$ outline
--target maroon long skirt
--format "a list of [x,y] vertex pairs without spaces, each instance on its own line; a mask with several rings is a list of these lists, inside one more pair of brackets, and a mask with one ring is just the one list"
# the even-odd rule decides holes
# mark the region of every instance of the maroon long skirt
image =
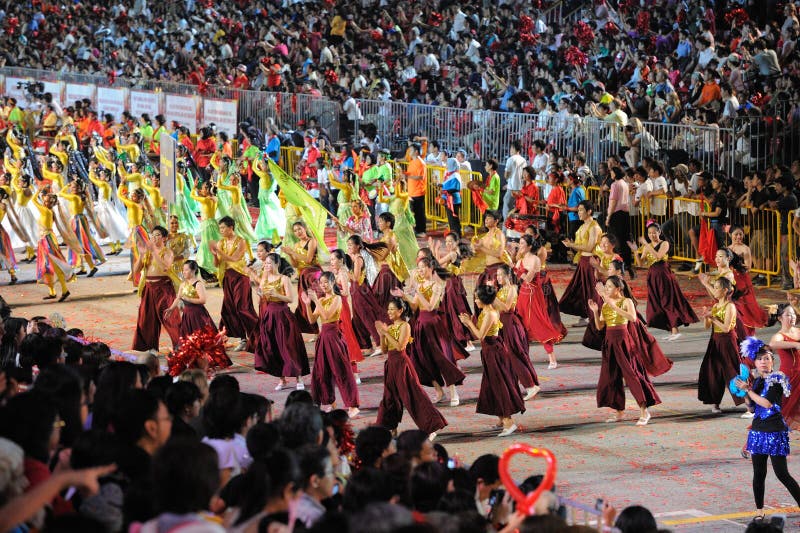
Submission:
[[402,419],[404,407],[408,411],[418,428],[426,433],[434,433],[447,425],[447,421],[433,404],[428,396],[423,390],[411,361],[405,351],[390,350],[384,366],[384,390],[383,397],[379,405],[376,423],[389,429],[396,429]]
[[526,389],[534,386],[539,385],[539,380],[529,355],[529,345],[527,335],[524,327],[518,315],[514,311],[500,312],[500,319],[503,326],[500,331],[500,336],[509,352],[512,369],[517,379]]
[[476,413],[502,417],[509,417],[516,413],[524,413],[525,405],[511,363],[511,356],[500,336],[488,336],[481,340],[481,356],[483,367],[483,374],[476,409]]
[[671,270],[669,264],[664,261],[659,261],[649,268],[647,276],[647,288],[648,292],[646,313],[647,317],[647,325],[651,328],[661,329],[669,331],[680,326],[686,326],[698,322],[698,318],[691,306],[682,293],[675,274]]
[[256,345],[254,356],[255,369],[276,377],[298,377],[310,374],[308,357],[297,320],[286,302],[268,302],[264,300],[260,307],[259,332],[259,341]]
[[564,313],[584,318],[592,316],[588,306],[588,301],[595,298],[596,292],[595,285],[597,281],[594,268],[591,265],[589,256],[582,256],[575,272],[564,292],[559,302],[559,310]]
[[372,291],[381,310],[385,310],[389,302],[393,297],[391,291],[401,287],[401,283],[387,264],[382,264],[380,269],[372,285]]
[[[316,266],[309,266],[302,270],[298,275],[298,304],[294,313],[300,328],[301,333],[312,334],[317,334],[319,330],[316,321],[311,322],[307,314],[306,307],[303,303],[301,297],[302,294],[314,290],[320,297],[321,293],[318,289],[318,281],[322,271],[320,267]],[[316,305],[312,302],[311,305],[312,311]]]
[[748,272],[739,272],[735,270],[733,272],[736,285],[736,292],[734,301],[737,311],[737,326],[740,322],[744,327],[744,330],[748,336],[752,336],[757,328],[761,328],[765,327],[769,319],[768,311],[760,306],[755,296],[755,292]]
[[502,263],[497,263],[490,265],[486,266],[485,270],[478,277],[476,281],[475,288],[479,287],[479,286],[488,284],[489,282],[496,283],[496,277],[497,271]]
[[421,384],[429,387],[436,383],[447,386],[452,385],[460,385],[466,376],[457,366],[454,359],[451,341],[439,313],[434,311],[420,311],[412,326],[412,341],[411,358]]
[[[780,371],[784,373],[788,379],[791,389],[793,393],[788,398],[784,398],[781,407],[781,412],[787,425],[792,429],[800,429],[800,395],[793,392],[800,389],[800,353],[795,349],[791,350],[778,350],[778,354],[780,358]],[[785,341],[794,341],[785,334],[783,334]]]
[[622,412],[625,408],[625,384],[638,404],[644,404],[648,407],[661,403],[660,399],[647,375],[639,356],[635,353],[642,348],[637,346],[629,334],[627,326],[605,327],[605,336],[602,349],[602,359],[600,373],[597,388],[597,407],[609,407]]
[[[598,330],[598,329],[592,316],[590,315],[581,344],[588,348],[599,351],[602,350],[602,346],[605,335],[605,330]],[[602,308],[603,303],[602,298],[595,289],[593,300],[597,303],[598,308]]]
[[223,280],[223,299],[221,311],[220,329],[225,328],[228,336],[244,339],[251,338],[256,335],[259,321],[253,305],[251,284],[248,277],[232,269],[226,269]]
[[[698,378],[698,399],[705,404],[717,405],[721,403],[730,380],[739,374],[739,366],[741,361],[735,330],[727,333],[712,333],[706,352],[702,361]],[[730,394],[736,406],[743,403],[744,399]]]
[[211,326],[214,330],[218,330],[204,304],[184,303],[183,312],[181,319],[179,331],[180,337],[185,337],[206,326]]
[[140,302],[136,329],[131,349],[138,351],[158,350],[162,325],[172,340],[173,347],[177,346],[180,337],[179,324],[176,317],[172,320],[164,318],[164,313],[174,302],[176,295],[172,281],[167,276],[148,276],[145,281]]
[[353,329],[359,344],[362,349],[369,349],[373,344],[380,347],[380,338],[375,327],[375,322],[380,320],[388,323],[388,317],[385,309],[381,309],[375,297],[367,283],[360,284],[352,280],[350,290],[354,312],[352,318]]
[[335,391],[334,387],[338,387],[343,402],[346,407],[359,407],[359,395],[352,369],[347,347],[338,322],[323,323],[315,346],[315,359],[312,374],[311,391],[315,402],[321,405],[332,405],[335,400]]
[[548,316],[550,317],[550,322],[554,328],[560,332],[562,338],[566,337],[567,330],[562,321],[559,307],[559,303],[553,287],[551,279],[546,271],[542,270],[539,274],[537,281],[542,289],[546,304]]
[[663,352],[654,336],[649,332],[643,318],[637,312],[638,320],[634,323],[629,321],[628,326],[629,333],[635,345],[641,347],[637,352],[648,375],[655,377],[666,373],[672,368],[673,362]]
[[[452,276],[447,279],[443,297],[440,306],[440,310],[443,315],[447,329],[451,334],[453,341],[461,348],[465,347],[472,338],[470,331],[460,320],[459,315],[463,313],[472,315],[466,291],[460,276]],[[465,358],[469,353],[462,349],[455,354],[456,358]]]

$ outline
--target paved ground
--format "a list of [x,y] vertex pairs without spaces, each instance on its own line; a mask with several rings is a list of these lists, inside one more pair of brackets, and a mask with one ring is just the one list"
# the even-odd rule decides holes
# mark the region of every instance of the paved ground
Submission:
[[[558,458],[558,493],[587,504],[602,496],[621,508],[631,504],[642,504],[655,512],[663,525],[677,531],[743,531],[752,507],[751,464],[740,457],[740,449],[745,440],[748,421],[740,418],[741,411],[726,398],[721,415],[712,415],[709,408],[696,401],[696,377],[709,334],[697,325],[686,329],[681,340],[661,345],[675,363],[673,370],[655,380],[663,404],[652,409],[653,419],[647,427],[634,427],[638,411],[630,398],[629,420],[619,424],[605,424],[609,411],[595,408],[595,392],[600,355],[579,345],[582,330],[573,328],[557,350],[560,368],[548,371],[542,347],[534,346],[531,352],[542,382],[542,392],[516,420],[522,429],[510,439],[497,439],[493,419],[473,412],[481,378],[480,357],[477,352],[462,364],[469,376],[461,390],[462,406],[441,408],[450,425],[441,432],[438,442],[467,463],[482,453],[499,453],[512,442],[525,442],[551,449]],[[35,284],[33,266],[21,266],[19,286],[6,287],[7,275],[0,273],[0,293],[21,316],[47,315],[57,311],[66,319],[68,327],[81,327],[90,336],[123,350],[130,346],[138,305],[133,289],[125,280],[128,270],[128,255],[112,258],[93,279],[82,278],[70,286],[73,295],[66,303],[42,305],[46,289]],[[353,423],[360,428],[373,422],[382,390],[383,357],[374,357],[362,364],[362,415]],[[273,392],[276,379],[253,372],[250,354],[236,354],[234,371],[245,389],[267,395],[281,407],[288,392]],[[767,478],[767,506],[778,509],[795,505],[772,473]],[[695,280],[682,276],[682,283],[697,308],[710,303]],[[520,459],[515,465],[515,476],[542,470],[535,460]],[[218,317],[222,290],[211,289],[208,307],[213,316]],[[761,289],[759,296],[764,304],[784,298],[781,292]],[[800,509],[788,519],[787,530],[800,530]],[[555,272],[557,292],[562,292],[568,271]],[[633,288],[639,297],[644,293],[644,276],[639,276]],[[789,470],[800,476],[800,462],[792,456]],[[400,429],[413,427],[407,416]],[[800,438],[792,436],[792,444],[800,447]],[[766,340],[774,329],[760,332]],[[576,320],[564,317],[568,325]]]

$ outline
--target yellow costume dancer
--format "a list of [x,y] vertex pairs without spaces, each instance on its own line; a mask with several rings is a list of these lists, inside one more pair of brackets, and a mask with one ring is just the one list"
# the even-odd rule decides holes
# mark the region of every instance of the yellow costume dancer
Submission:
[[67,200],[72,217],[70,222],[72,230],[81,246],[81,254],[70,250],[69,255],[70,262],[73,267],[83,267],[83,261],[89,266],[90,270],[88,277],[92,277],[97,271],[97,265],[104,263],[105,258],[101,249],[94,239],[91,233],[88,220],[85,214],[86,205],[84,201],[85,192],[82,188],[81,182],[75,181],[69,183],[69,192],[62,190],[57,194]]
[[224,184],[219,178],[216,185],[218,190],[225,191],[230,194],[230,200],[231,200],[229,216],[235,220],[235,233],[244,240],[246,244],[245,251],[249,262],[253,260],[252,246],[259,241],[252,228],[252,220],[250,214],[241,206],[244,204],[241,190],[239,174],[232,174],[230,179],[231,185]]
[[26,176],[20,176],[19,171],[16,175],[12,174],[12,178],[11,185],[15,194],[15,208],[19,223],[19,227],[21,234],[17,236],[23,241],[26,252],[26,261],[31,262],[35,257],[35,246],[38,227],[37,226],[38,212],[30,205],[30,201],[34,194],[31,188],[30,178]]
[[195,200],[200,206],[201,217],[200,234],[201,241],[198,247],[196,258],[198,265],[206,271],[213,274],[217,272],[217,267],[215,263],[215,257],[210,248],[210,243],[219,241],[221,237],[218,224],[215,218],[217,206],[217,202],[211,191],[211,186],[209,182],[203,182],[199,192],[193,188],[191,192],[191,198]]
[[56,298],[55,281],[59,283],[62,295],[58,301],[63,301],[71,294],[67,289],[67,282],[74,279],[74,274],[71,267],[60,251],[53,229],[54,217],[53,209],[57,204],[57,196],[53,194],[47,194],[42,202],[37,194],[32,200],[33,205],[39,212],[39,222],[40,236],[37,249],[37,281],[46,284],[49,290],[49,295],[43,299],[47,300]]
[[112,256],[121,253],[123,247],[122,243],[127,239],[127,229],[126,222],[113,203],[113,193],[110,181],[111,177],[106,169],[102,169],[101,172],[105,179],[99,178],[93,169],[89,171],[89,179],[98,189],[98,199],[95,210],[97,221],[105,231],[106,235],[106,239],[110,242]]

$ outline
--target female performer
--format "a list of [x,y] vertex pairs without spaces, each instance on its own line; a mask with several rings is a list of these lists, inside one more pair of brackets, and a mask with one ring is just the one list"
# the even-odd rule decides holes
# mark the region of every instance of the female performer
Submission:
[[407,191],[406,179],[401,177],[395,181],[394,194],[391,199],[386,198],[385,191],[386,185],[378,186],[379,198],[379,204],[389,202],[389,211],[395,218],[395,223],[393,228],[398,244],[399,254],[407,266],[414,264],[419,247],[414,231],[415,219],[410,206],[410,197]]
[[521,284],[516,306],[516,310],[519,315],[527,333],[527,341],[541,342],[549,358],[549,369],[556,369],[558,365],[554,352],[553,345],[561,341],[563,334],[551,324],[547,311],[547,305],[541,288],[537,283],[541,262],[537,254],[539,244],[529,235],[523,235],[520,239],[518,254],[519,259],[515,268],[515,273]]
[[[777,350],[780,360],[780,371],[785,374],[792,388],[797,391],[800,386],[800,328],[796,327],[796,313],[791,305],[786,303],[778,305],[776,317],[780,324],[780,330],[774,334],[769,343],[771,348]],[[787,423],[791,429],[800,428],[800,394],[795,394],[787,399],[782,406],[782,413]]]
[[171,215],[169,219],[169,232],[166,245],[173,252],[173,257],[172,270],[176,278],[180,278],[179,274],[183,272],[183,265],[192,254],[196,246],[193,237],[186,233],[180,232],[180,223],[179,218],[175,215]]
[[175,164],[177,169],[176,176],[177,183],[176,188],[175,202],[170,208],[171,216],[177,216],[180,224],[180,230],[193,237],[200,233],[200,226],[195,213],[200,210],[199,205],[191,197],[191,187],[188,185],[187,180],[191,181],[190,171],[188,170],[184,161],[179,161]]
[[82,255],[79,255],[70,250],[69,255],[70,262],[73,267],[82,267],[78,273],[85,273],[84,262],[89,266],[90,270],[87,277],[93,277],[97,271],[97,266],[105,262],[105,258],[101,249],[92,236],[88,220],[84,212],[86,208],[86,192],[81,181],[74,180],[68,184],[69,192],[62,190],[57,194],[68,201],[71,217],[71,228],[81,246]]
[[373,241],[373,233],[369,213],[363,202],[360,198],[354,198],[350,203],[350,207],[351,215],[340,226],[340,231],[350,235],[358,235],[369,242]]
[[177,293],[177,297],[172,304],[165,312],[165,320],[169,320],[170,315],[180,308],[182,312],[179,330],[180,337],[184,338],[205,327],[211,327],[216,333],[217,329],[205,305],[207,299],[205,285],[200,277],[198,264],[193,260],[187,260],[182,267],[182,282]]
[[258,238],[276,244],[282,237],[286,227],[285,212],[281,207],[276,193],[277,181],[272,178],[263,159],[259,158],[253,160],[253,170],[259,178],[258,200],[259,204],[259,215],[254,232]]
[[487,233],[480,237],[473,237],[473,248],[476,258],[485,260],[485,267],[477,279],[475,287],[481,286],[495,280],[498,266],[503,263],[511,264],[510,257],[506,250],[506,240],[499,226],[501,219],[499,212],[487,210],[484,216],[484,224],[487,229]]
[[460,402],[456,387],[462,383],[465,377],[454,361],[452,339],[438,311],[444,292],[444,283],[439,279],[448,277],[445,271],[436,271],[436,280],[434,276],[435,260],[423,256],[417,263],[417,275],[420,282],[406,294],[400,289],[395,289],[392,295],[404,298],[419,314],[413,325],[412,336],[415,340],[412,349],[412,359],[421,383],[426,386],[433,386],[436,391],[435,403],[441,402],[445,396],[442,386],[448,386],[450,390],[450,407],[458,406]]
[[352,264],[351,258],[339,249],[334,249],[330,255],[330,270],[334,275],[341,294],[342,303],[341,322],[342,333],[346,343],[351,362],[356,384],[361,384],[358,368],[358,363],[365,360],[353,328],[353,323],[351,309],[355,309],[352,304],[350,295]]
[[[373,269],[373,276],[377,275],[374,259],[366,247],[376,245],[369,245],[364,243],[360,236],[354,235],[347,240],[347,252],[353,264],[352,277],[350,292],[353,308],[359,311],[353,315],[353,328],[361,348],[365,350],[371,350],[374,342],[375,349],[371,354],[372,357],[381,353],[381,343],[379,335],[374,323],[384,318],[384,314],[370,288],[368,270]],[[384,243],[375,243],[381,246],[385,249]]]
[[483,372],[476,409],[477,413],[499,417],[501,431],[499,437],[509,436],[517,430],[517,425],[513,422],[512,414],[525,412],[525,405],[511,363],[512,357],[499,334],[500,330],[503,326],[498,311],[491,307],[496,297],[496,290],[493,286],[481,285],[476,290],[476,304],[481,311],[476,324],[473,324],[471,316],[465,313],[460,316],[462,323],[469,328],[473,335],[481,341],[481,356]]
[[769,319],[767,311],[758,304],[749,272],[752,266],[752,255],[749,247],[743,243],[744,235],[742,228],[734,227],[730,232],[732,243],[728,248],[734,255],[731,265],[733,272],[736,289],[734,296],[734,302],[737,308],[737,324],[741,324],[747,336],[753,336],[756,329],[765,327]]
[[388,248],[388,255],[381,266],[372,288],[375,297],[382,309],[386,308],[394,290],[400,287],[402,282],[408,278],[408,268],[399,252],[399,243],[393,231],[395,217],[390,213],[382,213],[378,218],[378,228],[382,233],[381,242],[385,243]]
[[252,246],[259,240],[252,228],[252,220],[250,214],[245,210],[247,205],[242,202],[242,194],[240,182],[240,175],[234,172],[230,177],[230,185],[226,185],[220,180],[217,181],[217,189],[226,191],[230,194],[231,202],[229,216],[235,220],[236,234],[246,242],[245,252],[249,262],[253,262]]
[[660,225],[652,221],[647,227],[648,241],[641,237],[641,247],[629,241],[628,245],[634,254],[637,266],[648,266],[647,283],[648,296],[647,303],[647,323],[649,327],[670,331],[672,335],[666,336],[665,340],[674,341],[681,336],[678,330],[678,326],[691,324],[699,321],[693,309],[684,296],[676,278],[668,263],[668,255],[670,248],[670,242],[661,239]]
[[[53,210],[57,204],[57,196],[53,194],[45,194],[45,189],[40,189],[38,194],[33,198],[32,202],[39,212],[39,219],[40,237],[37,249],[37,280],[47,285],[50,294],[42,299],[48,300],[56,298],[55,284],[57,280],[61,289],[61,295],[59,302],[66,300],[71,294],[67,289],[67,282],[74,280],[73,270],[60,251],[53,229],[54,215]],[[44,200],[39,198],[44,194]]]
[[95,210],[97,220],[106,231],[108,241],[110,241],[111,251],[110,255],[116,255],[122,252],[123,247],[122,243],[127,239],[127,227],[126,222],[118,210],[113,203],[113,191],[110,182],[112,176],[106,168],[99,167],[95,164],[93,169],[89,170],[89,179],[98,188],[98,199]]
[[605,289],[601,295],[604,302],[601,309],[593,299],[588,300],[587,304],[592,313],[597,329],[606,329],[602,349],[602,360],[599,380],[597,387],[597,407],[610,407],[616,411],[615,416],[606,420],[610,423],[624,421],[625,399],[625,383],[640,407],[640,417],[635,425],[640,426],[647,425],[651,417],[647,407],[658,404],[660,400],[635,352],[641,349],[629,335],[628,322],[638,320],[633,301],[623,295],[624,284],[618,276],[610,276],[606,282]]
[[497,272],[497,280],[498,290],[493,305],[499,312],[502,325],[500,335],[511,356],[512,368],[519,382],[526,390],[525,401],[533,399],[540,390],[538,377],[529,356],[529,343],[526,330],[515,308],[518,294],[512,269],[506,265],[501,265]]
[[[322,271],[317,261],[317,250],[318,244],[316,239],[310,235],[305,222],[299,220],[293,223],[292,230],[297,241],[293,247],[282,247],[283,252],[288,256],[289,260],[298,273],[298,290],[299,298],[302,299],[302,295],[308,292],[317,293],[319,289],[317,281]],[[306,311],[306,306],[298,305],[295,312],[302,333],[315,334],[319,331],[317,325]],[[311,299],[312,308],[316,305],[315,300]]]
[[196,259],[200,267],[206,272],[210,274],[218,273],[215,259],[211,249],[211,243],[219,241],[221,237],[218,224],[215,218],[216,214],[217,202],[210,181],[204,181],[199,187],[199,191],[196,187],[191,190],[190,197],[199,204],[201,217],[200,230],[200,243],[197,250]]
[[596,280],[595,273],[590,260],[600,239],[602,231],[599,225],[593,217],[593,204],[587,199],[578,204],[577,210],[578,218],[582,221],[582,225],[577,229],[574,241],[567,239],[562,242],[564,246],[575,251],[580,257],[577,265],[577,269],[561,297],[559,307],[561,312],[577,316],[581,319],[576,325],[578,327],[587,326],[591,327],[588,318],[591,314],[586,302],[594,298]]
[[22,235],[19,235],[20,239],[24,241],[26,252],[26,261],[31,263],[35,258],[35,251],[34,247],[36,242],[37,230],[37,217],[38,213],[34,207],[30,205],[30,201],[34,194],[31,187],[31,181],[30,177],[22,175],[19,169],[16,174],[12,176],[11,185],[15,194],[15,208]]
[[377,423],[395,432],[402,418],[404,407],[408,411],[418,428],[428,434],[431,441],[436,437],[436,433],[447,425],[447,421],[432,403],[429,397],[423,390],[416,372],[406,352],[407,345],[412,342],[410,326],[408,322],[410,311],[408,304],[399,298],[393,298],[387,307],[387,314],[391,323],[376,322],[375,327],[380,332],[382,349],[389,354],[384,365],[384,393],[378,408]]
[[441,310],[445,319],[446,326],[460,348],[459,355],[469,355],[462,352],[469,352],[475,349],[469,329],[460,322],[460,315],[464,313],[472,314],[466,292],[460,276],[462,260],[469,257],[471,253],[470,247],[466,244],[461,243],[457,233],[451,232],[445,236],[445,249],[437,248],[432,238],[428,240],[430,249],[439,265],[447,270],[450,274],[446,281]]
[[131,274],[129,278],[134,284],[138,286],[138,274],[134,275],[133,270],[133,266],[141,257],[146,251],[149,238],[146,230],[143,225],[144,213],[143,200],[144,202],[144,192],[140,189],[135,189],[128,198],[128,188],[123,184],[119,190],[119,198],[125,206],[127,211],[127,218],[129,234],[125,246],[131,249]]
[[308,358],[296,316],[290,311],[289,306],[293,299],[293,291],[290,276],[295,272],[287,261],[274,252],[266,256],[259,284],[262,301],[260,308],[259,328],[260,334],[255,353],[255,369],[281,379],[274,390],[280,390],[287,386],[288,377],[295,377],[297,391],[305,388],[301,377],[310,374]]
[[767,459],[771,459],[773,470],[779,480],[788,490],[799,506],[800,504],[800,487],[788,471],[786,458],[790,452],[788,429],[782,415],[782,404],[785,397],[790,397],[792,388],[783,372],[773,372],[774,359],[768,345],[751,336],[742,346],[742,352],[754,361],[758,375],[752,384],[737,379],[736,385],[746,390],[746,401],[749,409],[755,412],[746,447],[752,458],[753,470],[753,490],[757,517],[764,519],[765,515],[763,509]]
[[[727,387],[728,381],[734,376],[738,375],[740,360],[735,328],[737,314],[735,305],[730,301],[733,291],[733,285],[727,278],[721,277],[714,282],[713,289],[713,295],[718,301],[710,310],[705,306],[700,314],[704,319],[706,328],[713,328],[711,337],[701,365],[698,380],[698,399],[704,403],[713,405],[712,413],[721,413],[720,405]],[[734,405],[740,405],[744,400],[732,394]]]
[[244,256],[247,245],[245,240],[235,234],[235,221],[230,217],[223,217],[219,222],[220,241],[210,243],[210,249],[214,256],[219,279],[223,289],[220,328],[225,328],[229,336],[241,339],[236,351],[241,351],[248,347],[253,351],[258,333],[257,329],[259,320],[254,309],[252,299],[252,292],[248,277],[245,272]]
[[[340,326],[340,317],[342,304],[334,274],[324,271],[319,277],[319,287],[324,296],[318,297],[315,291],[304,292],[300,295],[307,314],[313,321],[320,319],[322,323],[315,347],[315,359],[312,375],[312,395],[323,411],[330,412],[335,402],[334,383],[338,388],[344,404],[348,409],[348,414],[351,419],[358,414],[359,396]],[[312,302],[316,304],[315,308],[310,307]]]
[[744,339],[752,335],[753,331],[748,331],[739,319],[739,312],[740,306],[736,301],[736,285],[735,276],[731,264],[735,257],[732,251],[726,248],[719,248],[715,254],[716,274],[712,276],[708,274],[704,273],[699,274],[698,278],[709,294],[712,298],[714,297],[713,286],[714,281],[720,278],[725,278],[729,280],[734,288],[732,300],[737,309],[736,333],[737,339]]
[[[16,259],[9,234],[1,225],[0,228],[0,269],[9,271],[10,279],[9,285],[13,285],[17,283],[18,279],[16,275]],[[0,222],[4,219],[8,212],[13,212],[13,206],[7,190],[0,187]]]

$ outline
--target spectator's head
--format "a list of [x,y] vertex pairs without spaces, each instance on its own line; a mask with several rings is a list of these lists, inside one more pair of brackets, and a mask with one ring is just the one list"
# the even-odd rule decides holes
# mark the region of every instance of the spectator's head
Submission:
[[200,413],[201,403],[202,397],[199,389],[194,383],[187,381],[178,381],[168,388],[165,397],[165,403],[170,413],[174,419],[178,417],[186,421],[196,418]]
[[48,394],[57,402],[60,419],[64,422],[64,426],[61,430],[60,437],[60,444],[67,448],[71,447],[74,440],[81,433],[88,415],[88,401],[84,394],[82,379],[80,375],[74,368],[63,365],[52,365],[41,372],[36,380],[34,389]]
[[395,453],[395,449],[391,433],[389,430],[381,426],[370,426],[360,431],[356,438],[355,444],[356,454],[364,467],[370,467],[379,468],[383,459],[389,455]]
[[151,353],[146,353],[138,356],[136,362],[137,364],[142,365],[146,368],[151,379],[155,377],[160,375],[160,366],[159,361],[157,357]]
[[42,370],[59,363],[62,351],[62,343],[60,339],[52,337],[47,337],[34,333],[24,337],[19,345],[19,349],[20,361],[31,362]]
[[386,503],[396,496],[393,492],[393,486],[391,479],[387,473],[372,467],[366,467],[359,470],[352,475],[348,483],[347,488],[344,494],[343,503],[344,509],[351,512],[362,509],[371,503]]
[[245,496],[241,506],[240,516],[237,520],[237,526],[261,511],[268,506],[272,513],[288,512],[291,504],[296,500],[300,493],[303,482],[302,474],[296,454],[292,451],[284,448],[276,448],[265,459],[255,461],[243,476],[242,480]]
[[515,155],[520,153],[522,150],[522,145],[520,139],[516,139],[511,142],[510,149],[510,151],[511,155]]
[[299,465],[303,482],[301,487],[304,492],[316,500],[320,501],[331,497],[336,483],[332,461],[330,453],[325,447],[310,445],[305,445],[298,450]]
[[120,404],[122,398],[130,389],[142,389],[141,378],[136,366],[129,362],[115,362],[106,366],[101,372],[99,376],[93,404],[92,421],[92,428],[107,430],[111,422],[112,415]]
[[171,434],[172,418],[163,402],[159,400],[149,391],[138,389],[129,390],[121,397],[119,406],[113,416],[113,428],[121,443],[128,445],[135,445],[152,455],[167,442]]
[[211,384],[209,398],[202,410],[203,423],[208,437],[214,439],[231,439],[239,430],[241,425],[239,417],[241,410],[241,399],[237,380],[220,380],[221,377],[231,377],[229,376],[218,376]]
[[189,369],[182,372],[179,378],[179,381],[184,381],[192,383],[197,387],[201,395],[201,405],[206,403],[209,393],[209,386],[205,372],[201,369]]
[[499,487],[502,483],[499,477],[499,456],[492,454],[487,454],[479,457],[474,461],[469,470],[469,475],[477,498],[481,501],[488,499],[491,491]]
[[219,488],[220,476],[217,454],[214,449],[207,445],[196,441],[178,439],[163,446],[153,458],[153,487],[158,512],[179,515],[206,511],[210,507],[211,499]]
[[655,519],[650,511],[644,507],[638,506],[630,506],[622,510],[616,520],[614,526],[619,529],[622,533],[655,533],[659,530]]
[[304,404],[314,405],[313,398],[308,390],[294,390],[288,394],[284,407],[288,407],[290,405],[294,403],[306,403]]
[[47,464],[58,447],[60,439],[60,433],[64,425],[58,414],[58,409],[55,399],[48,394],[41,391],[34,390],[11,397],[6,404],[0,411],[0,436],[13,441],[23,449],[26,457]]
[[322,443],[323,431],[323,423],[321,414],[317,406],[301,402],[291,403],[286,407],[277,422],[284,444],[291,449],[295,449],[304,444],[311,444],[318,445]]
[[406,430],[399,435],[396,442],[397,452],[409,460],[415,466],[422,463],[436,461],[435,451],[428,434],[420,430]]
[[439,501],[447,491],[448,483],[448,477],[446,476],[445,467],[436,462],[426,462],[418,465],[412,471],[409,486],[412,509],[420,512],[425,513],[435,510]]

